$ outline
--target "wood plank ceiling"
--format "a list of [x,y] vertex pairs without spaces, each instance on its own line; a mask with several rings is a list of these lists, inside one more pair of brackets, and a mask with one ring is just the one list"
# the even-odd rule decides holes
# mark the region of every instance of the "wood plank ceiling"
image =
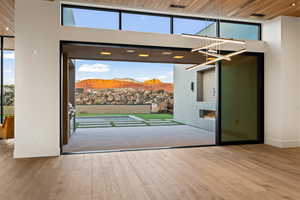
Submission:
[[0,35],[14,35],[14,8],[15,0],[0,0]]
[[[168,12],[185,13],[202,15],[231,17],[234,18],[240,18],[251,19],[253,13],[266,15],[264,17],[258,18],[263,20],[270,19],[280,15],[300,17],[300,0],[81,0],[84,2],[97,3],[110,6],[123,7],[150,10]],[[15,0],[0,0],[0,35],[14,35],[14,4]],[[185,8],[174,8],[170,7],[171,4],[185,6]]]
[[[245,18],[249,19],[253,13],[262,14],[266,16],[259,19],[270,19],[280,15],[293,16],[300,17],[300,0],[84,0],[84,1],[116,6],[132,8],[136,8],[150,10],[173,12],[179,12],[192,14],[220,16],[226,17],[239,18]],[[170,7],[171,4],[185,6],[185,8],[174,8]]]

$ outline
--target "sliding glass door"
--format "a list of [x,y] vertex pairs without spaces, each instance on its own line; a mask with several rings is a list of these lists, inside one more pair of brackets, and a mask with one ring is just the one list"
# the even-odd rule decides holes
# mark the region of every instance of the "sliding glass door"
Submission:
[[251,143],[258,143],[263,142],[263,54],[246,53],[232,58],[232,61],[222,61],[220,64],[219,76],[220,80],[219,103],[219,144],[226,144]]

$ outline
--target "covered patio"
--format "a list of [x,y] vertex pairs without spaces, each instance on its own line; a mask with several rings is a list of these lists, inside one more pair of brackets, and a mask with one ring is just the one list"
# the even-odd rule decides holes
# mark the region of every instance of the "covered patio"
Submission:
[[215,134],[201,129],[186,125],[171,125],[165,126],[124,127],[102,128],[79,128],[72,136],[68,144],[63,146],[63,152],[88,152],[108,150],[114,150],[112,151],[121,150],[159,148],[164,148],[188,146],[210,145],[215,143]]

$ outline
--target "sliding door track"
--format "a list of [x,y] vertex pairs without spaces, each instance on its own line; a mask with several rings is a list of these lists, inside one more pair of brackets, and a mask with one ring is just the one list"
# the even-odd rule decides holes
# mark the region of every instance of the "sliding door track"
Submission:
[[140,148],[122,149],[110,150],[106,150],[88,151],[70,152],[63,152],[62,155],[68,155],[85,154],[103,153],[126,152],[135,151],[141,151],[158,150],[176,149],[191,148],[198,148],[203,147],[218,146],[215,144],[212,144],[208,145],[198,145],[184,146],[166,147],[158,147]]

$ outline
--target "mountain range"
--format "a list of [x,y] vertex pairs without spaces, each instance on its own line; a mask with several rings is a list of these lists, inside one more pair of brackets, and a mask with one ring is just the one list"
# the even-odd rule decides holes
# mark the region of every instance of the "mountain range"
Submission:
[[161,82],[159,79],[154,79],[143,81],[145,82],[140,82],[130,78],[117,78],[113,79],[89,79],[83,80],[76,82],[76,88],[91,89],[99,89],[120,88],[132,88],[148,90],[164,90],[173,93],[173,84],[171,83],[165,83]]

